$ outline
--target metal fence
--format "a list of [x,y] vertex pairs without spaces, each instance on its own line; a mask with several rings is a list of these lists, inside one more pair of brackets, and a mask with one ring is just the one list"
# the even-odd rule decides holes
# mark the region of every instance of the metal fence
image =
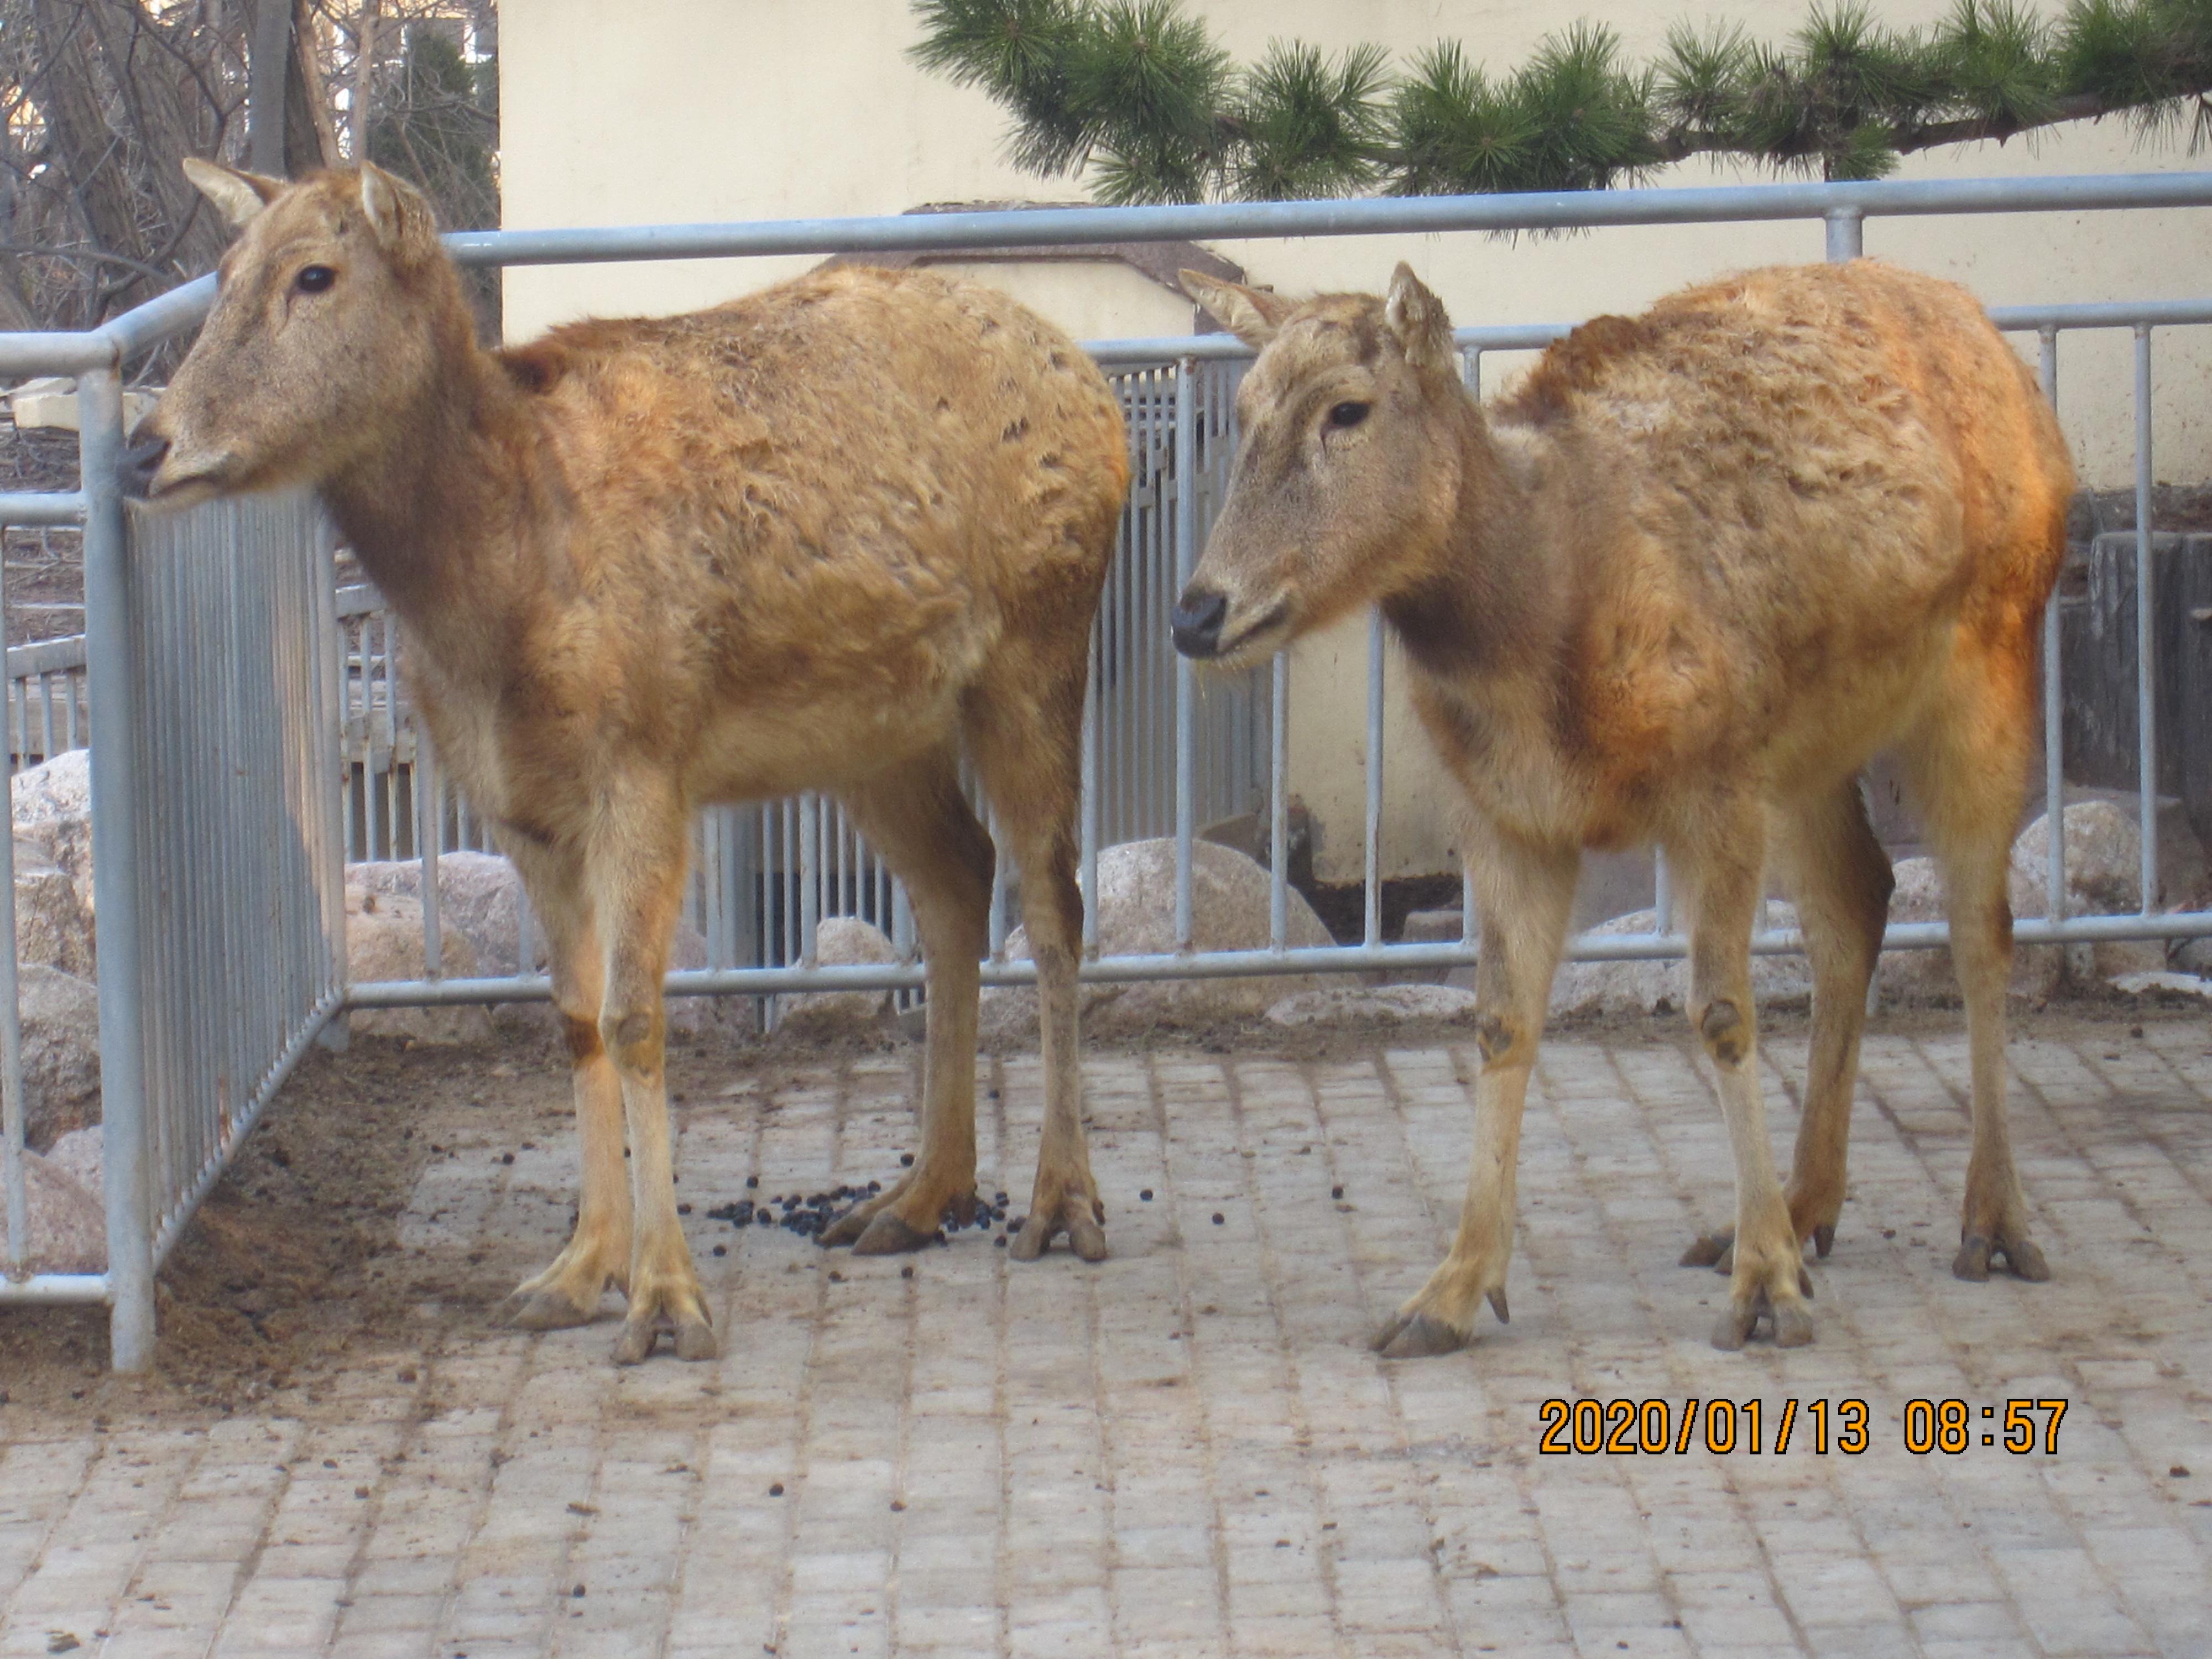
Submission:
[[[81,642],[10,651],[7,714],[13,764],[106,734],[91,756],[108,1266],[103,1273],[36,1273],[26,1259],[24,1106],[14,952],[0,965],[0,1182],[9,1219],[0,1249],[0,1301],[107,1300],[118,1368],[141,1369],[152,1355],[152,1273],[201,1197],[314,1032],[343,1007],[543,999],[525,911],[513,975],[442,975],[436,860],[483,837],[465,802],[450,799],[397,690],[393,631],[369,594],[335,595],[321,521],[298,501],[208,507],[172,520],[127,515],[115,488],[125,366],[204,315],[213,282],[203,279],[84,335],[0,335],[0,373],[77,376],[83,488],[66,494],[0,495],[0,526],[83,526],[88,627]],[[1455,942],[1394,945],[1382,940],[1380,866],[1386,661],[1378,621],[1368,658],[1364,921],[1358,944],[1287,949],[1288,663],[1279,659],[1249,687],[1206,687],[1168,649],[1161,616],[1194,562],[1236,444],[1231,392],[1244,349],[1220,336],[1099,345],[1128,412],[1136,479],[1099,629],[1083,751],[1082,880],[1095,895],[1101,848],[1137,835],[1173,836],[1176,950],[1142,956],[1098,956],[1093,906],[1086,978],[1120,979],[1453,966],[1474,960],[1472,933]],[[773,224],[456,234],[447,243],[465,263],[494,264],[1212,239],[1798,219],[1823,221],[1829,258],[1853,256],[1865,216],[2212,206],[2209,173],[916,216]],[[813,959],[814,927],[825,915],[867,915],[912,951],[901,897],[830,803],[809,798],[707,814],[700,830],[690,915],[707,940],[708,965],[670,975],[674,994],[757,994],[921,985],[918,962],[825,968]],[[2130,915],[2066,915],[2063,836],[2051,838],[2051,915],[2018,922],[2021,943],[2212,934],[2212,913],[2158,914],[2154,582],[2136,582],[2144,899]],[[1206,818],[1257,810],[1273,878],[1271,945],[1236,953],[1192,950],[1191,846]],[[420,859],[428,978],[344,985],[341,865],[349,855]],[[2002,326],[2039,336],[2045,387],[2057,391],[2061,336],[2091,327],[2135,331],[2138,574],[2152,560],[2150,379],[2154,330],[2212,323],[2212,303],[2104,303],[1999,312]],[[1581,958],[1679,956],[1662,866],[1649,934],[1583,936],[1571,951]],[[2064,797],[2058,623],[2046,638],[2047,799]],[[1561,327],[1462,330],[1468,380],[1479,384],[1486,355],[1540,347]],[[994,905],[987,983],[1024,981],[1029,964],[1006,959],[1005,891]],[[1893,927],[1891,945],[1942,944],[1942,923]],[[12,929],[13,866],[0,874],[0,920]],[[1762,930],[1759,950],[1797,949],[1795,933]]]

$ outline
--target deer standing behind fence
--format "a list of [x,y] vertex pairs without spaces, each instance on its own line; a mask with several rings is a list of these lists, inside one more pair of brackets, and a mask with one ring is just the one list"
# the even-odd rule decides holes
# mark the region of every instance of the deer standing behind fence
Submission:
[[407,629],[409,687],[446,763],[514,861],[548,939],[554,994],[572,1057],[583,1177],[574,1237],[502,1311],[528,1329],[586,1322],[611,1283],[629,1297],[616,1359],[641,1361],[668,1329],[682,1358],[711,1358],[718,1340],[675,1207],[664,1072],[662,990],[696,807],[814,789],[833,793],[909,891],[927,968],[922,1149],[906,1178],[839,1219],[827,1240],[884,1254],[929,1242],[946,1214],[973,1218],[975,1012],[995,855],[957,775],[965,749],[1017,860],[1040,984],[1047,1105],[1032,1206],[1013,1254],[1032,1259],[1060,1232],[1088,1261],[1107,1248],[1079,1111],[1076,987],[1081,915],[1074,829],[1090,633],[1127,483],[1119,406],[1094,365],[1054,329],[993,289],[930,274],[841,268],[689,316],[574,324],[517,350],[484,351],[423,198],[372,165],[287,184],[192,161],[189,176],[242,233],[222,261],[220,296],[198,341],[130,452],[133,483],[158,502],[310,483]]
[[[1464,843],[1480,914],[1474,1152],[1466,1202],[1449,1255],[1376,1339],[1390,1356],[1433,1355],[1466,1344],[1482,1299],[1504,1319],[1520,1121],[1583,849],[1657,843],[1688,894],[1692,1021],[1713,1065],[1735,1165],[1735,1228],[1698,1241],[1686,1257],[1732,1273],[1716,1346],[1737,1348],[1766,1320],[1782,1346],[1811,1340],[1802,1241],[1827,1255],[1844,1197],[1847,1128],[1867,993],[1886,924],[1891,868],[1868,823],[1856,774],[1878,750],[1893,750],[1941,867],[1970,1030],[1972,1139],[1956,1275],[1982,1280],[1996,1256],[2023,1279],[2045,1279],[2007,1138],[2002,1020],[2012,934],[2005,875],[2033,748],[2038,630],[2063,557],[2072,471],[2055,417],[2025,368],[1972,300],[1952,284],[1864,262],[1759,271],[1676,295],[1638,319],[1599,318],[1551,348],[1516,393],[1486,412],[1463,388],[1445,308],[1402,264],[1386,298],[1329,295],[1300,304],[1186,271],[1185,287],[1260,353],[1238,395],[1243,438],[1228,499],[1175,615],[1185,653],[1241,667],[1368,603],[1378,604],[1409,658],[1414,705],[1466,809]],[[1757,1066],[1748,943],[1770,855],[1793,889],[1815,979],[1809,1080],[1786,1194],[1771,1164]]]

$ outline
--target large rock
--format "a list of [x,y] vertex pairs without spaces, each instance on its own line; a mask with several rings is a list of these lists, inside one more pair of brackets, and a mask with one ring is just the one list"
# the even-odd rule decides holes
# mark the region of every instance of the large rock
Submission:
[[1267,1018],[1272,1024],[1290,1028],[1346,1025],[1388,1025],[1421,1021],[1472,1019],[1478,1002],[1474,991],[1440,984],[1397,983],[1376,987],[1346,985],[1303,993],[1282,1000],[1267,1010]]
[[[495,854],[465,851],[441,854],[437,862],[441,930],[449,940],[454,931],[465,935],[472,951],[476,972],[501,976],[521,971],[519,957],[522,885],[510,860]],[[345,873],[347,887],[365,893],[421,900],[422,867],[419,860],[367,861],[348,864]],[[544,964],[544,941],[533,929],[533,969]]]
[[[1091,984],[1082,996],[1085,1030],[1132,1035],[1160,1025],[1193,1025],[1261,1014],[1284,998],[1321,988],[1310,974]],[[1098,860],[1098,933],[1102,956],[1174,952],[1175,842],[1162,838],[1125,843],[1103,851]],[[1262,866],[1231,848],[1200,841],[1192,847],[1192,943],[1201,951],[1262,950],[1269,945],[1269,874]],[[1035,1037],[1037,1001],[1033,988],[998,988],[984,994],[985,1031],[999,1040]],[[1332,937],[1303,896],[1292,889],[1288,895],[1286,944],[1292,948],[1328,945]],[[1007,940],[1007,955],[1017,961],[1030,958],[1025,930],[1017,929]]]
[[[446,977],[460,977],[455,945],[466,944],[471,975],[507,976],[524,971],[519,955],[524,896],[519,874],[507,859],[495,854],[464,851],[441,854],[437,861],[441,939]],[[360,861],[346,866],[349,917],[356,914],[357,897],[410,904],[419,934],[422,866],[419,860]],[[721,1013],[726,999],[680,998],[666,1005],[670,1036],[688,1040],[704,1031]],[[550,1004],[540,1001],[494,1005],[488,1016],[498,1030],[550,1033],[556,1028]],[[697,930],[680,922],[672,943],[671,966],[682,970],[708,966],[707,942]],[[542,929],[532,926],[531,972],[544,971],[547,949]],[[390,1025],[356,1013],[351,1029],[373,1034]]]
[[[789,1036],[815,1038],[873,1030],[889,1018],[893,997],[889,990],[851,991],[793,994],[778,999],[778,1031]],[[816,956],[818,965],[830,967],[895,963],[900,959],[897,950],[888,936],[870,923],[854,916],[823,919],[817,930]]]
[[[22,1157],[25,1180],[27,1266],[34,1273],[94,1273],[105,1272],[106,1262],[105,1214],[100,1198],[41,1155],[27,1151]],[[3,1184],[0,1186],[0,1259],[4,1259],[7,1200]]]
[[44,1149],[64,1134],[100,1121],[98,988],[92,983],[43,963],[20,966],[18,980],[27,1144]]
[[18,774],[11,783],[12,817],[19,842],[27,840],[40,848],[47,860],[70,878],[87,915],[94,909],[89,750],[70,750]]
[[104,1127],[91,1126],[61,1135],[43,1154],[50,1164],[63,1172],[95,1198],[104,1194]]
[[[2063,816],[2069,915],[2133,913],[2142,907],[2142,834],[2134,819],[2110,801],[2089,800],[2066,806]],[[2011,902],[2017,916],[2040,916],[2047,913],[2047,863],[2051,842],[2048,814],[2033,821],[2013,844],[2008,877]]]
[[[422,904],[416,898],[393,893],[380,894],[349,885],[345,898],[349,980],[355,983],[419,980],[427,976]],[[493,1031],[488,1011],[478,1006],[355,1010],[349,1017],[351,1030],[358,1034],[402,1037],[428,1044],[459,1044],[489,1040]],[[441,928],[441,953],[445,977],[473,977],[478,970],[473,946],[465,930]]]
[[95,945],[91,916],[68,874],[51,862],[41,843],[21,836],[15,843],[15,887],[18,957],[24,963],[46,964],[84,979],[93,978],[96,972]]
[[[1551,1015],[1682,1012],[1687,1006],[1689,990],[1688,963],[1680,960],[1613,960],[1564,963],[1554,978],[1549,1011]],[[1753,956],[1751,971],[1753,1002],[1763,1005],[1809,998],[1811,988],[1809,969],[1802,955]],[[1589,931],[1599,936],[1649,933],[1656,928],[1656,912],[1644,909],[1607,921]],[[1767,924],[1778,930],[1796,926],[1794,908],[1784,902],[1769,902]],[[1473,969],[1456,971],[1452,982],[1471,984]]]

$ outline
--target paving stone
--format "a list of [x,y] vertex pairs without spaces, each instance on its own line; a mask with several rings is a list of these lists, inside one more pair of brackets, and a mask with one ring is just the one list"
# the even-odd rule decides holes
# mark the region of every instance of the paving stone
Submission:
[[[1863,1060],[1849,1197],[1832,1256],[1815,1263],[1814,1346],[1717,1355],[1703,1340],[1723,1283],[1673,1264],[1692,1230],[1727,1218],[1731,1178],[1725,1131],[1692,1057],[1674,1036],[1551,1042],[1540,1055],[1523,1134],[1510,1326],[1486,1321],[1464,1353],[1407,1365],[1376,1360],[1364,1339],[1435,1263],[1463,1195],[1474,1052],[1339,1036],[1317,1057],[1094,1048],[1084,1066],[1112,1259],[1017,1266],[979,1233],[909,1260],[832,1258],[777,1229],[748,1230],[701,1264],[727,1352],[718,1367],[607,1367],[605,1328],[523,1338],[487,1328],[349,1372],[339,1404],[301,1419],[241,1413],[203,1436],[119,1420],[97,1436],[0,1412],[0,1654],[41,1653],[59,1630],[127,1658],[283,1652],[354,1659],[516,1654],[852,1655],[1763,1654],[2202,1653],[2212,1539],[2212,1428],[2188,1381],[2212,1372],[2212,1048],[2198,1021],[2146,1012],[2108,1027],[2026,1031],[2012,1046],[2014,1134],[2053,1281],[1960,1285],[1947,1272],[1967,1145],[1962,1035],[1876,1029]],[[680,1117],[684,1193],[806,1189],[884,1176],[909,1139],[915,1056],[785,1056],[750,1094]],[[401,1223],[410,1251],[519,1275],[549,1241],[543,1193],[459,1160],[431,1166]],[[1033,1055],[987,1061],[979,1182],[1014,1192],[1036,1144],[1043,1084]],[[1587,1398],[1663,1410],[1667,1450],[1543,1455],[1543,1401]],[[2011,1398],[2068,1400],[2057,1456],[1979,1445]],[[1785,1160],[1807,1058],[1802,1036],[1761,1043],[1777,1158]],[[1970,1444],[1954,1454],[1905,1449],[1908,1400],[1968,1401]],[[1672,1449],[1687,1401],[1735,1404],[1739,1449]],[[1843,1400],[1866,1402],[1866,1449],[1834,1446]],[[566,1195],[565,1152],[550,1149],[530,1180]],[[1829,1452],[1816,1451],[1813,1401],[1828,1402]],[[1793,1400],[1791,1449],[1772,1446]]]

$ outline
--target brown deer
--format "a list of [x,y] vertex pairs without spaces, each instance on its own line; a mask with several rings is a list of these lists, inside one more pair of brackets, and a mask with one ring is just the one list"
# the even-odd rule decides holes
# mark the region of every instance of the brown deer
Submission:
[[664,1074],[662,989],[696,807],[814,789],[834,793],[909,890],[927,968],[927,1048],[920,1156],[905,1179],[844,1215],[826,1238],[872,1255],[914,1249],[975,1206],[974,1052],[994,848],[961,790],[958,756],[969,755],[1023,871],[1023,915],[1036,950],[1048,1098],[1032,1205],[1014,1254],[1033,1259],[1061,1231],[1086,1261],[1106,1249],[1079,1114],[1076,997],[1081,912],[1073,830],[1090,632],[1128,471],[1118,404],[1094,364],[1052,327],[992,289],[926,273],[838,268],[690,316],[576,323],[516,350],[480,349],[458,276],[419,193],[372,166],[285,183],[192,161],[191,179],[243,234],[222,261],[220,295],[197,343],[131,448],[128,470],[155,502],[312,484],[407,630],[410,690],[446,763],[514,860],[548,939],[554,1000],[568,1034],[582,1164],[580,1213],[570,1243],[503,1308],[514,1325],[538,1330],[589,1322],[610,1283],[629,1298],[616,1360],[641,1361],[667,1328],[684,1358],[712,1358],[718,1340],[675,1207]]
[[[1892,872],[1863,807],[1856,774],[1877,750],[1893,750],[1941,863],[1970,1030],[1973,1137],[1956,1275],[1982,1280],[1999,1255],[2022,1279],[2044,1279],[2005,1127],[2003,1017],[2012,931],[2005,877],[2033,747],[2038,629],[2060,564],[2072,471],[2055,417],[2021,363],[1970,296],[1949,284],[1864,261],[1760,271],[1675,295],[1638,319],[1598,318],[1549,349],[1516,392],[1486,411],[1464,391],[1444,307],[1401,264],[1387,298],[1329,295],[1302,303],[1185,272],[1188,291],[1260,353],[1238,395],[1243,435],[1228,500],[1173,619],[1186,654],[1243,666],[1366,604],[1377,604],[1408,657],[1414,706],[1460,795],[1480,922],[1474,1150],[1466,1203],[1449,1255],[1376,1339],[1388,1356],[1435,1355],[1465,1345],[1483,1298],[1504,1320],[1519,1126],[1583,849],[1658,844],[1689,894],[1692,1023],[1713,1065],[1735,1163],[1736,1224],[1685,1256],[1733,1273],[1715,1345],[1736,1349],[1766,1320],[1783,1346],[1811,1340],[1802,1241],[1827,1255],[1844,1197],[1847,1128],[1868,987],[1885,927]],[[1809,1082],[1786,1194],[1772,1166],[1758,1074],[1747,945],[1770,854],[1796,895],[1815,981]]]

